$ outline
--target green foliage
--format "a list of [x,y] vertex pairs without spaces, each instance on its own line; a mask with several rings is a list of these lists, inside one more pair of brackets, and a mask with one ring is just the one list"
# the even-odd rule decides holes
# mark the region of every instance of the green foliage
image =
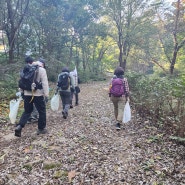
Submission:
[[0,64],[6,64],[7,62],[7,55],[6,57],[5,53],[0,53]]
[[57,76],[55,75],[50,75],[49,77],[48,75],[48,80],[55,83],[57,80]]
[[32,169],[33,168],[31,164],[26,164],[22,167],[28,170],[30,173]]
[[154,136],[150,136],[148,140],[146,141],[149,143],[158,142],[162,140],[162,138],[163,134],[158,134]]
[[178,142],[183,143],[185,144],[185,138],[177,137],[172,136],[169,138]]
[[18,89],[17,80],[16,81],[17,77],[17,74],[10,75],[6,74],[4,77],[4,80],[2,81],[0,81],[0,89],[1,87],[0,95],[1,99],[8,99],[13,98],[15,97],[15,93],[16,93]]
[[106,75],[102,73],[96,74],[92,72],[83,72],[79,71],[78,73],[81,83],[85,83],[91,81],[102,81],[106,79],[105,76]]
[[159,124],[169,124],[176,127],[176,130],[184,129],[183,125],[185,116],[184,114],[185,106],[185,79],[184,75],[174,78],[170,77],[157,77],[144,75],[133,73],[128,73],[128,79],[131,92],[131,99],[134,103],[134,105],[137,110],[142,117],[150,119]]

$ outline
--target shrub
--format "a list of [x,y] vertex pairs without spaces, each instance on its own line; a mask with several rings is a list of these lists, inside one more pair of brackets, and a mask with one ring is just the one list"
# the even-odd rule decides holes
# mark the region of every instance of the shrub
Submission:
[[131,92],[131,99],[138,113],[143,117],[152,119],[154,122],[171,126],[177,131],[177,135],[184,137],[185,129],[185,99],[184,95],[185,87],[185,76],[181,76],[173,78],[168,76],[164,77],[154,77],[154,76],[132,73],[128,73],[128,79]]

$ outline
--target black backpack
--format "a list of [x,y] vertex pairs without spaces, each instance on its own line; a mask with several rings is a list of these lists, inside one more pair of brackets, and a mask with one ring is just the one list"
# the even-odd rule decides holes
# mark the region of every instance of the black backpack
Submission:
[[63,73],[59,75],[58,83],[57,85],[59,88],[60,86],[62,90],[67,90],[69,88],[70,84],[70,80],[69,73]]
[[42,89],[42,84],[40,82],[36,81],[39,66],[37,65],[26,65],[20,73],[20,79],[18,83],[19,88],[21,88],[23,90],[27,90],[31,91],[33,90]]

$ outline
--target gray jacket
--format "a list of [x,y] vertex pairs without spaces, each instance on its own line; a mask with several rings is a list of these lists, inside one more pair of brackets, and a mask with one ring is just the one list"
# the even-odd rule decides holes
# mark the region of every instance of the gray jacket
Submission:
[[69,74],[70,81],[70,85],[68,89],[66,90],[62,90],[60,86],[59,88],[57,85],[57,91],[56,89],[57,93],[59,91],[65,91],[70,92],[72,87],[74,89],[75,89],[73,76],[71,75],[67,72],[63,72],[59,74],[58,77],[58,82],[59,80],[59,76],[66,73],[67,74]]

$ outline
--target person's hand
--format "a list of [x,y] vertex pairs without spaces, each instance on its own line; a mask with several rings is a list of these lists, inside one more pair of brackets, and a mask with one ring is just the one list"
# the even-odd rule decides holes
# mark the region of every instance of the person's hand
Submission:
[[73,94],[75,91],[76,90],[72,87],[70,87],[70,90]]
[[21,96],[21,92],[17,92],[16,95],[16,96],[20,97]]
[[58,94],[59,89],[58,85],[55,91],[55,95]]
[[45,97],[45,103],[49,102],[48,101],[48,97]]
[[128,101],[129,103],[130,101],[129,97],[126,97],[126,103]]
[[23,93],[22,91],[21,96],[24,101],[24,92]]
[[55,95],[59,94],[58,93],[58,87],[55,91]]

